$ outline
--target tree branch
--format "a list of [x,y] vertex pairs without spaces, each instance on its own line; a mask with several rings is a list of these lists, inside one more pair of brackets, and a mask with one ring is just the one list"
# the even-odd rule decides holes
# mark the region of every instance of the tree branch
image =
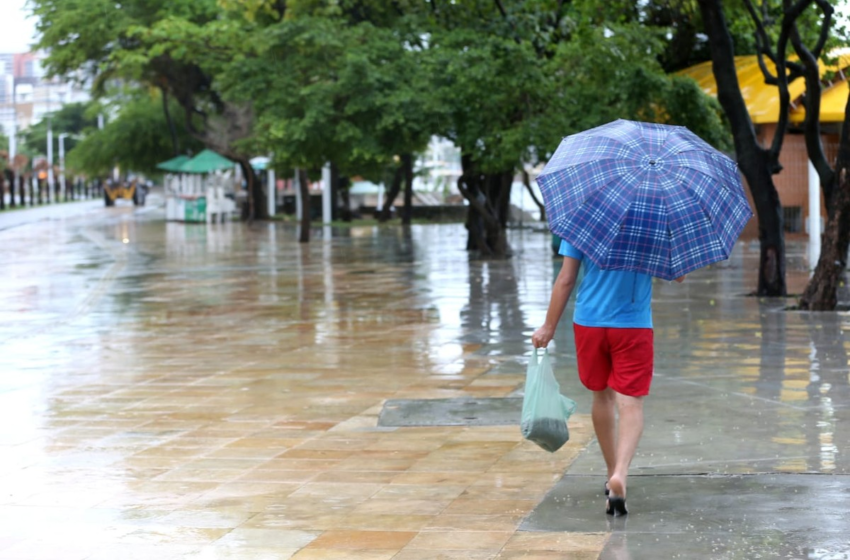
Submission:
[[507,18],[507,13],[501,1],[502,0],[493,0],[496,5],[503,18]]
[[495,5],[503,18],[509,23],[514,39],[517,44],[521,43],[520,35],[517,32],[515,23],[508,18],[508,14],[503,5],[501,0],[494,0]]
[[834,184],[834,172],[827,159],[822,145],[820,122],[821,98],[821,88],[819,62],[812,52],[808,50],[802,42],[798,29],[795,24],[792,35],[792,42],[795,50],[803,62],[805,67],[806,94],[805,99],[806,116],[804,124],[805,140],[808,157],[817,171],[820,181],[822,190],[826,201],[831,200]]
[[783,14],[781,29],[776,51],[776,69],[777,85],[779,89],[779,113],[776,130],[770,149],[773,155],[778,159],[783,143],[788,122],[790,107],[789,77],[787,67],[788,62],[787,49],[789,39],[796,29],[796,21],[807,6],[811,5],[813,0],[800,0],[797,4],[785,10]]
[[819,59],[821,57],[823,49],[829,37],[829,31],[831,26],[834,9],[828,0],[814,0],[823,13],[824,17],[822,24],[818,41],[814,49],[811,50],[814,57]]
[[770,73],[764,61],[763,56],[766,55],[776,66],[776,57],[771,48],[770,39],[763,22],[752,3],[751,0],[744,0],[745,6],[756,26],[755,36],[757,48],[757,53],[759,66],[763,73],[767,84],[776,85],[776,77]]

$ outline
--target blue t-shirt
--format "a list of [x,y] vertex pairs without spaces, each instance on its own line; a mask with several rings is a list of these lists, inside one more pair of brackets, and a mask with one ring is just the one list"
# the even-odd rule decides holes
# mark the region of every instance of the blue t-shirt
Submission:
[[583,253],[562,239],[558,254],[580,260],[585,272],[577,293],[573,322],[585,327],[635,328],[652,328],[651,302],[652,294],[652,277],[639,272],[602,270],[587,258]]

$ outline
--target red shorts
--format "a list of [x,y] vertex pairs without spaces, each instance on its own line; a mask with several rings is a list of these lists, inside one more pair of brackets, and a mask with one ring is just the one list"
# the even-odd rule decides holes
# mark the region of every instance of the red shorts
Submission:
[[621,394],[636,397],[648,395],[653,373],[653,330],[649,328],[621,328],[585,327],[574,323],[574,330],[579,376],[584,386],[593,391],[601,391],[608,387]]

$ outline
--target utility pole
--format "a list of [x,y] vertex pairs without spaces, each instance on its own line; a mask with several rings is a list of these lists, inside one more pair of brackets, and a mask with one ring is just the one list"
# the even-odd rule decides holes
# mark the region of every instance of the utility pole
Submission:
[[48,163],[47,171],[47,198],[49,202],[53,192],[54,183],[53,162],[53,139],[51,118],[48,112],[47,139],[47,165]]

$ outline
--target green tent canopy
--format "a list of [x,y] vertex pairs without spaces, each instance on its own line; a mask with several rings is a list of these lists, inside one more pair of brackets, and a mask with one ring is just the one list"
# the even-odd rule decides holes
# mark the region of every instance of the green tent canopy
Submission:
[[178,156],[161,163],[157,164],[157,168],[165,171],[174,172],[179,172],[181,167],[185,162],[189,161],[189,157],[182,155]]
[[193,173],[198,174],[209,173],[220,170],[230,169],[236,166],[234,162],[210,150],[205,149],[194,157],[182,164],[179,171],[185,173]]

